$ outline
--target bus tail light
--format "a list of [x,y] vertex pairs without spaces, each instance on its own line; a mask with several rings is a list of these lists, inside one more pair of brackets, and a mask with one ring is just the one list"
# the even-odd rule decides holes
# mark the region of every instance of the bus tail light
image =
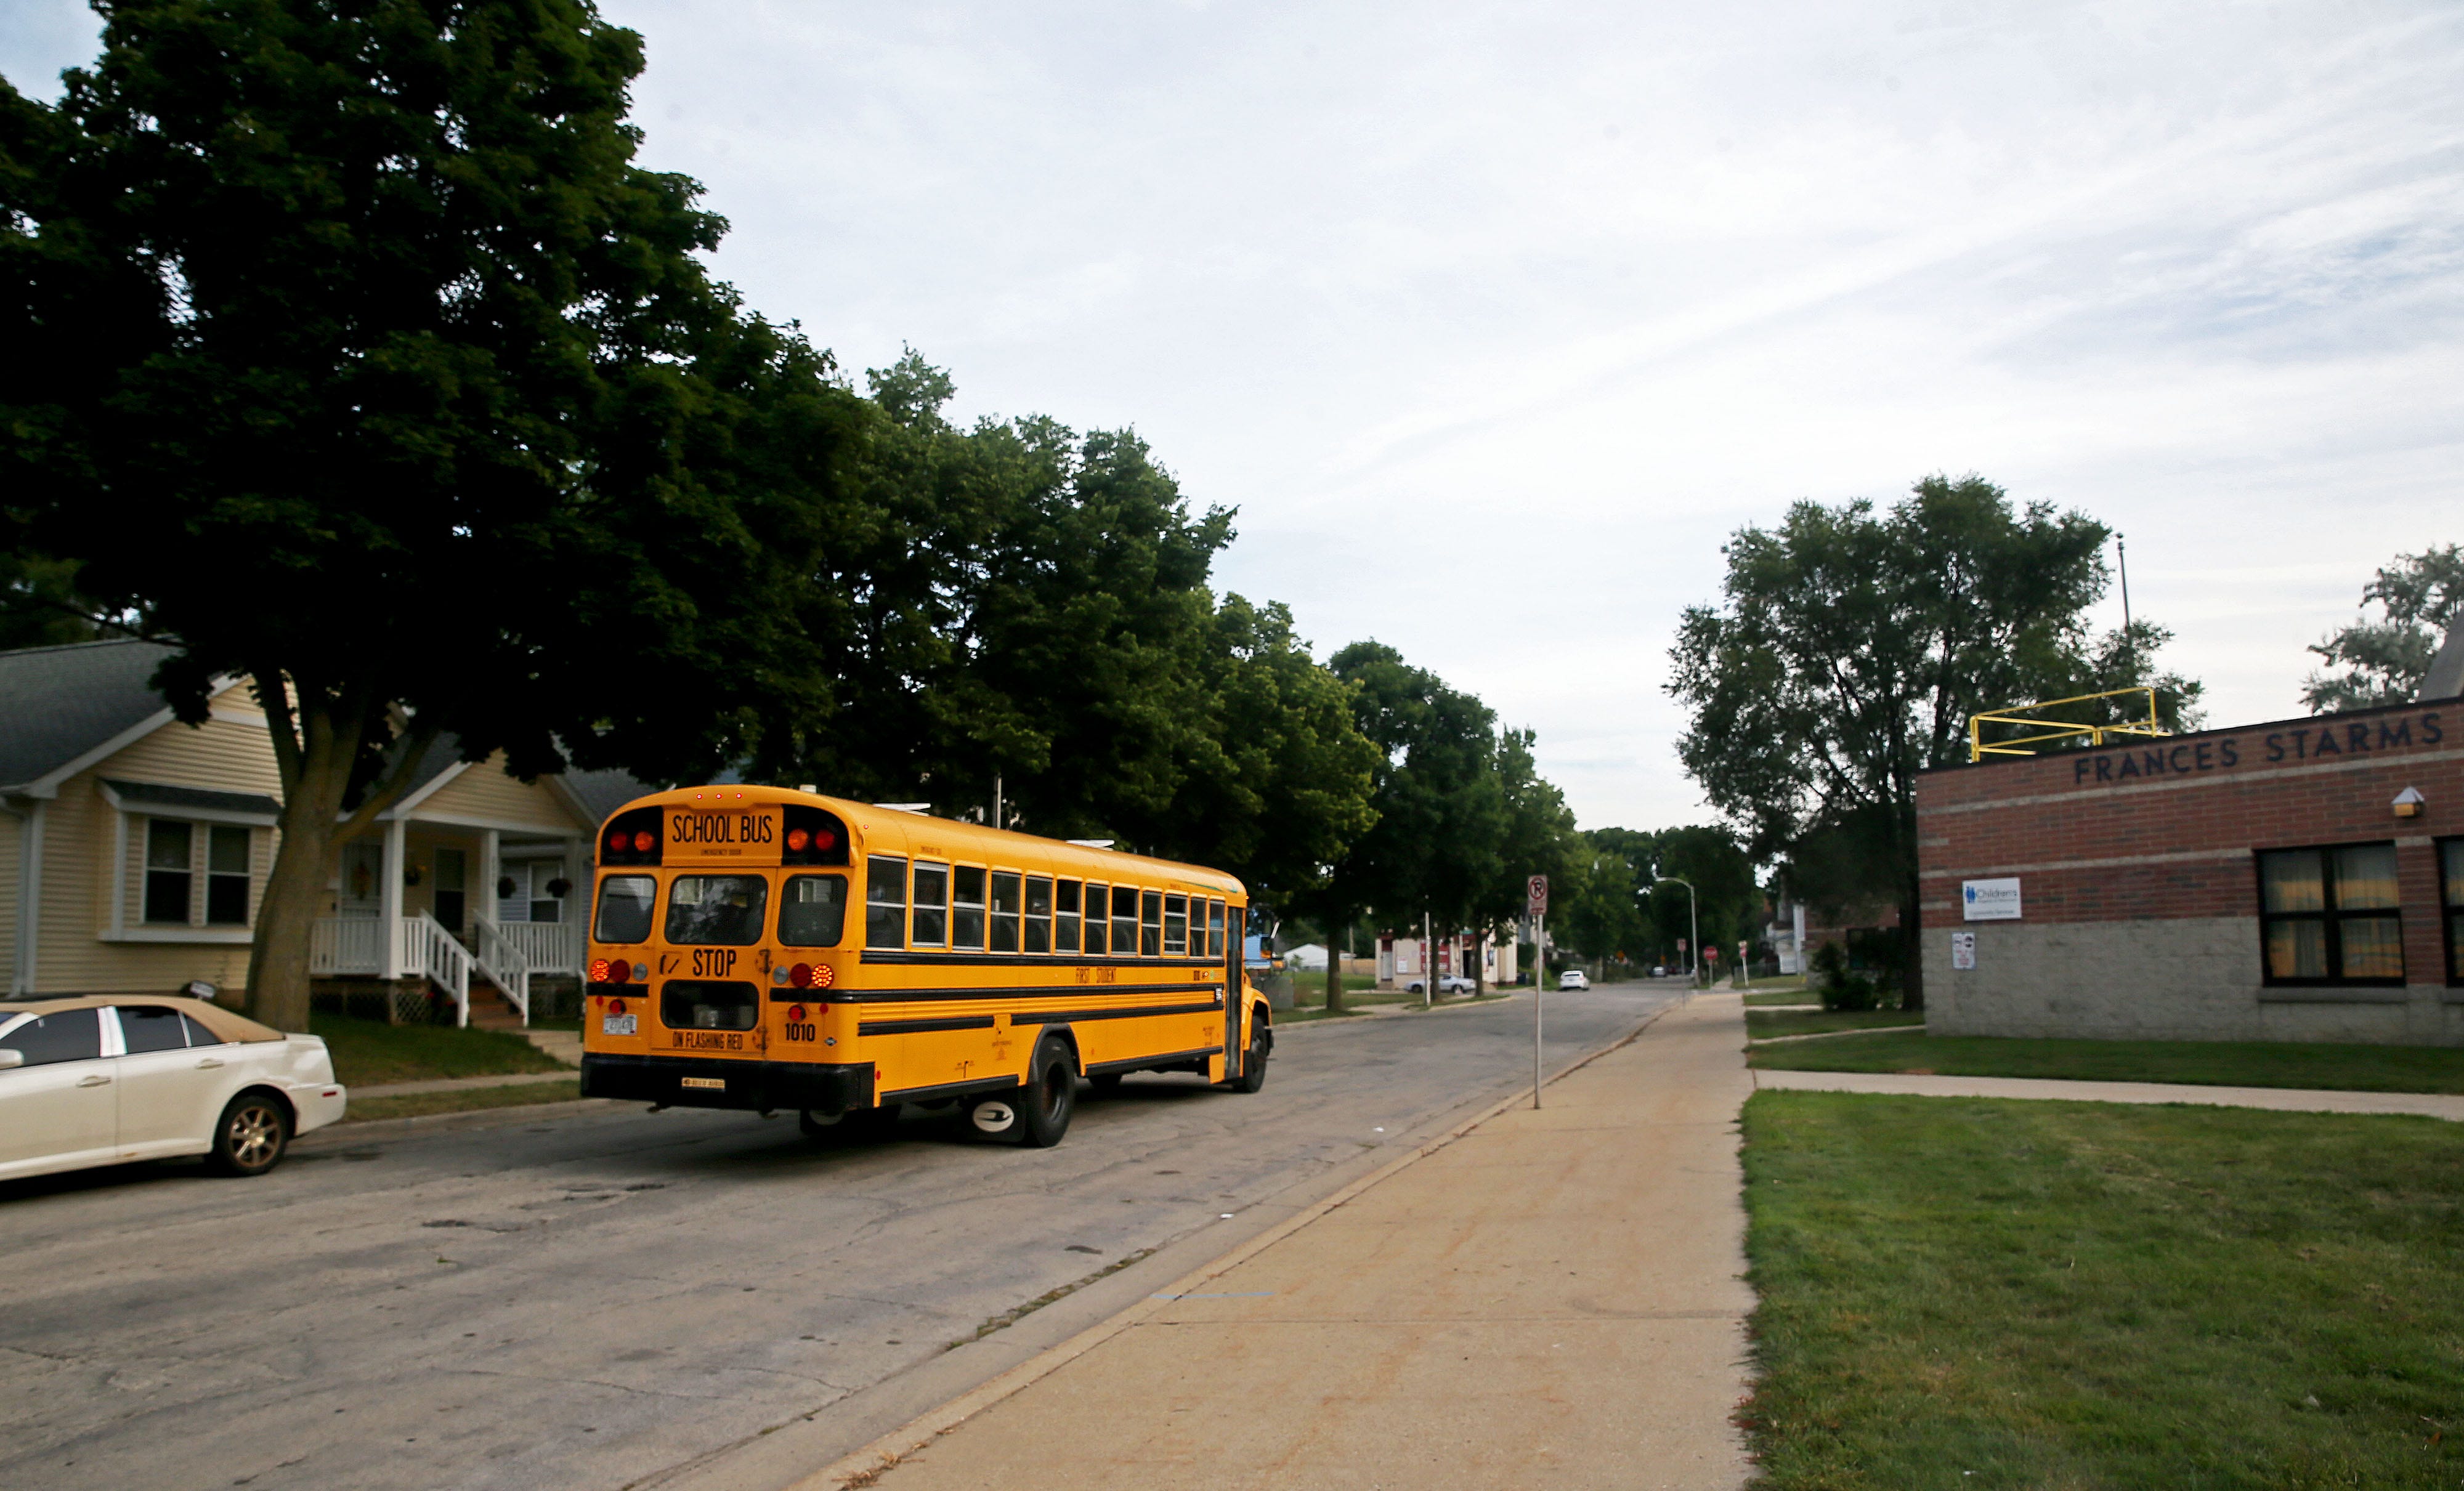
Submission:
[[801,1003],[791,1005],[787,1013],[789,1020],[796,1022],[803,1022],[806,1018],[806,1007]]
[[626,1001],[620,998],[609,999],[607,1007],[609,1013],[622,1016],[626,1011]]
[[789,981],[792,986],[799,989],[814,987],[815,969],[812,965],[799,962],[789,969]]
[[656,836],[646,830],[636,831],[632,837],[632,847],[638,853],[647,853],[657,844]]
[[620,983],[626,980],[615,965],[605,959],[595,959],[588,964],[587,976],[589,981],[595,983]]
[[824,988],[830,987],[834,981],[834,970],[826,965],[815,965],[812,969],[812,987]]
[[806,829],[800,827],[790,830],[785,837],[786,847],[792,852],[801,853],[807,848],[812,840],[812,836]]

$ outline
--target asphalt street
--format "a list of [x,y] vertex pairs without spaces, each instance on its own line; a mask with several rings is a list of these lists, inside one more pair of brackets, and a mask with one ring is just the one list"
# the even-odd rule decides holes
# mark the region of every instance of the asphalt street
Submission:
[[[770,1474],[737,1453],[790,1426],[822,1451],[834,1404],[935,1392],[994,1340],[1015,1313],[1157,1250],[1190,1254],[1256,1208],[1281,1207],[1508,1092],[1530,1078],[1529,998],[1484,1007],[1296,1026],[1284,1034],[1261,1094],[1232,1095],[1174,1075],[1133,1078],[1112,1097],[1086,1095],[1064,1145],[1037,1151],[970,1139],[951,1116],[911,1112],[895,1138],[857,1147],[813,1145],[781,1118],[584,1105],[421,1127],[388,1123],[311,1135],[275,1174],[250,1182],[210,1178],[192,1163],[135,1167],[1,1185],[0,1485],[180,1491],[193,1487],[619,1487],[687,1482],[735,1462],[746,1485]],[[1620,1037],[1677,995],[1667,985],[1549,995],[1550,1068]]]

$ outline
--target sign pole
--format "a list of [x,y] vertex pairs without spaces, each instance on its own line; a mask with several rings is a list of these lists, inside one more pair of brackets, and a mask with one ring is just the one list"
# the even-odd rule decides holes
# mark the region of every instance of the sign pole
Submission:
[[1533,875],[1528,881],[1528,909],[1532,919],[1534,943],[1533,1107],[1536,1111],[1541,1107],[1543,1009],[1545,1001],[1545,916],[1548,901],[1548,878],[1544,875]]

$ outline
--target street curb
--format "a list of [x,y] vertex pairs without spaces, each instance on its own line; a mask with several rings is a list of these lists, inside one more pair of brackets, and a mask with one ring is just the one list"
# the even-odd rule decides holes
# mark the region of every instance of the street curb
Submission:
[[1815,1032],[1795,1035],[1759,1038],[1749,1037],[1746,1049],[1749,1051],[1772,1044],[1884,1033],[1903,1032],[1913,1030],[1923,1032],[1926,1027],[1922,1023],[1866,1027],[1849,1030]]
[[[784,1491],[837,1491],[870,1485],[878,1477],[942,1436],[1171,1305],[1175,1299],[1233,1269],[1489,1120],[1522,1105],[1526,1095],[1517,1092],[1314,1203],[1110,1318],[1012,1368],[957,1398],[790,1484]],[[1544,1081],[1544,1087],[1635,1042],[1668,1013],[1691,1003],[1683,998],[1652,1013],[1628,1034],[1569,1063]]]

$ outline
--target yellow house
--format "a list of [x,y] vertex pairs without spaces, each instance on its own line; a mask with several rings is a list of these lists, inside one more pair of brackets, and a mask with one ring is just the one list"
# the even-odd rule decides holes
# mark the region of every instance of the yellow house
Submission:
[[[254,918],[274,852],[281,789],[266,719],[244,681],[227,680],[210,697],[210,718],[195,728],[178,723],[150,680],[172,647],[145,642],[113,641],[0,652],[0,955],[11,995],[173,992],[202,984],[230,998],[245,980]],[[579,990],[583,897],[596,826],[612,808],[649,789],[622,773],[588,773],[524,783],[504,774],[501,758],[466,764],[450,739],[429,750],[402,800],[328,865],[328,903],[317,926],[310,967],[321,1000],[346,999],[388,1018],[525,1022],[537,1001]]]

